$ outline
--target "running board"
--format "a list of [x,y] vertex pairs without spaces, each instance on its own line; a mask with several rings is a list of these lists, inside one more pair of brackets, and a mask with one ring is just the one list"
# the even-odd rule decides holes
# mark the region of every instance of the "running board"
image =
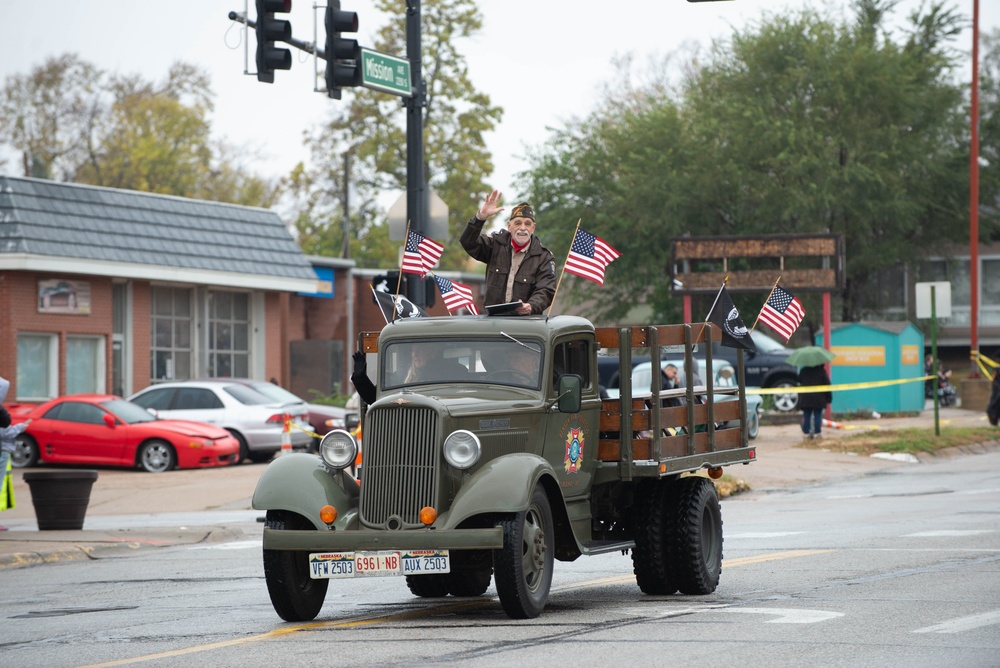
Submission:
[[606,540],[595,540],[586,542],[581,544],[581,553],[584,555],[594,555],[633,549],[635,546],[635,542],[630,540],[626,541]]

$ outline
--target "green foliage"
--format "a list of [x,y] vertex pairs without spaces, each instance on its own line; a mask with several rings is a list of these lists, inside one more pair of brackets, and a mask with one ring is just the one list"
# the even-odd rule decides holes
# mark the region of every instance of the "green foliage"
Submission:
[[105,73],[71,54],[47,60],[28,74],[8,77],[0,110],[0,140],[21,152],[23,174],[89,184],[268,207],[278,198],[278,184],[259,177],[240,167],[236,149],[212,140],[209,118],[213,96],[206,73],[191,64],[175,63],[162,83],[155,84],[134,76]]
[[1000,440],[1000,431],[991,427],[948,427],[940,429],[940,435],[935,435],[934,429],[916,428],[865,432],[836,439],[824,439],[820,447],[842,452],[855,452],[861,454],[869,454],[873,452],[912,453],[924,452],[932,453],[948,448],[966,445],[972,445]]
[[[591,301],[597,317],[625,323],[636,303],[646,303],[658,318],[677,314],[680,300],[670,294],[669,240],[679,236],[751,235],[832,232],[845,235],[849,282],[840,306],[845,320],[854,320],[874,306],[871,286],[881,272],[935,251],[944,242],[966,239],[968,206],[968,119],[958,55],[947,47],[964,23],[960,17],[937,2],[916,12],[897,42],[883,25],[894,3],[883,0],[858,0],[854,22],[835,21],[811,10],[767,16],[713,45],[708,57],[691,63],[681,84],[673,89],[660,83],[617,91],[590,116],[555,131],[550,141],[531,155],[531,170],[521,178],[546,227],[539,232],[551,248],[566,248],[577,222],[624,253],[611,267],[603,291],[573,291],[577,300]],[[729,288],[749,327],[761,306],[761,295],[740,294]],[[1000,89],[996,78],[988,78],[990,108],[1000,112]],[[981,201],[994,201],[1000,192],[995,179],[982,182]],[[694,320],[700,320],[712,301],[710,297],[696,299]],[[996,213],[984,212],[987,229],[996,230]],[[823,311],[811,299],[806,305],[811,319]],[[985,154],[997,155],[996,129]],[[987,60],[995,73],[1000,56],[994,52]],[[723,257],[708,261],[720,272]],[[734,261],[729,269],[747,269]]]
[[[298,201],[298,227],[305,252],[341,255],[344,234],[345,156],[350,156],[349,181],[350,255],[366,266],[396,267],[399,242],[388,242],[388,231],[374,199],[384,190],[406,191],[406,111],[397,96],[358,87],[344,90],[344,99],[333,107],[329,122],[308,137],[313,167],[296,170],[290,185]],[[448,247],[455,247],[463,225],[476,210],[488,187],[481,178],[494,169],[483,136],[498,124],[502,111],[491,104],[490,97],[474,89],[458,46],[480,30],[483,22],[473,0],[426,0],[422,4],[422,74],[427,83],[427,104],[424,117],[424,172],[429,184],[449,207],[449,239],[437,239]],[[400,3],[380,0],[376,8],[397,17],[378,31],[374,49],[388,53],[406,53],[405,18]],[[454,252],[443,255],[442,268],[455,269],[465,264],[466,255]]]

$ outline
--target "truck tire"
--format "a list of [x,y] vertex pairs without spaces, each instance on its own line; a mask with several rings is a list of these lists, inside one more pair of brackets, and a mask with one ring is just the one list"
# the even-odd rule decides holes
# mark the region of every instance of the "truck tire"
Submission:
[[671,544],[670,538],[673,532],[673,505],[670,498],[670,484],[664,480],[643,485],[638,492],[633,508],[636,515],[636,525],[635,546],[632,552],[633,568],[637,584],[643,593],[651,595],[667,595],[675,593],[678,588],[671,570],[674,559],[670,554]]
[[[277,614],[286,621],[293,622],[309,621],[317,616],[324,602],[329,582],[327,579],[312,579],[309,574],[309,552],[301,551],[270,550],[266,549],[262,551],[265,578],[271,602]],[[293,530],[314,528],[305,519],[291,512],[279,510],[268,510],[266,514],[265,527],[275,530]]]
[[549,502],[544,490],[536,485],[527,510],[518,513],[502,515],[498,523],[503,529],[504,547],[493,551],[493,556],[496,588],[503,608],[508,617],[515,619],[524,619],[537,617],[545,607],[550,589],[553,570],[553,520]]
[[445,574],[430,574],[428,575],[410,575],[406,576],[406,583],[412,594],[419,597],[434,598],[446,597],[448,593],[448,582]]
[[479,596],[486,592],[489,587],[492,576],[492,569],[488,568],[484,570],[470,570],[453,572],[446,575],[448,593],[457,597],[474,597]]
[[675,521],[671,537],[672,571],[676,579],[677,589],[687,595],[703,595],[713,593],[718,585],[721,569],[723,540],[721,510],[714,484],[709,479],[697,476],[682,477],[670,485]]

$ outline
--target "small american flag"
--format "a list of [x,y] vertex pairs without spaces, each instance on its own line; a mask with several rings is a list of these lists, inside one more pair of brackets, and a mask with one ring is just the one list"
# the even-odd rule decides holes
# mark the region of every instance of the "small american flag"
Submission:
[[469,286],[461,283],[451,281],[448,279],[435,275],[434,277],[447,309],[451,312],[463,307],[467,308],[472,314],[477,315],[480,313],[475,305],[472,291]]
[[804,318],[805,311],[800,301],[789,292],[776,285],[773,291],[763,307],[759,316],[760,320],[768,325],[783,337],[787,343]]
[[437,242],[412,231],[409,231],[403,255],[401,271],[405,273],[416,273],[423,277],[430,270],[435,266],[443,253],[444,247]]
[[603,285],[606,267],[614,260],[621,256],[619,252],[601,239],[581,229],[578,229],[565,265],[565,271]]

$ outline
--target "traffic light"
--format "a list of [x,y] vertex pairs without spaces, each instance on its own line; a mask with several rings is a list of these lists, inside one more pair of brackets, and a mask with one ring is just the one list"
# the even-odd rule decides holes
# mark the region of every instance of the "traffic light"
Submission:
[[357,13],[341,10],[339,0],[328,0],[324,23],[326,31],[325,53],[327,63],[325,76],[328,96],[335,99],[341,99],[341,88],[361,85],[361,51],[356,39],[344,39],[341,33],[356,33],[359,25]]
[[291,0],[255,0],[257,16],[255,31],[257,39],[256,62],[258,81],[270,83],[274,82],[274,70],[278,69],[287,70],[291,68],[291,54],[289,49],[275,47],[276,42],[290,39],[292,35],[291,21],[273,18],[275,13],[287,13],[291,11]]

